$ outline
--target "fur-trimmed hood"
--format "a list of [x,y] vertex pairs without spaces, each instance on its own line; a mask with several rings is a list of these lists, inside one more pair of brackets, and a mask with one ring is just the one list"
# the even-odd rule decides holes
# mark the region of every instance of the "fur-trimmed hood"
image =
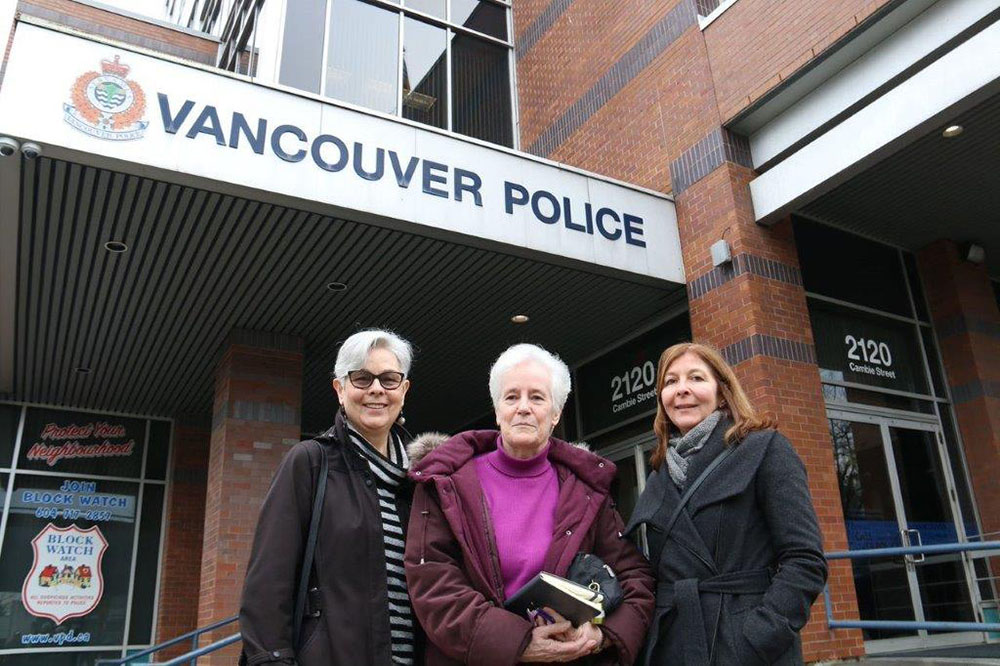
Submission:
[[[445,442],[453,436],[436,431],[429,431],[419,435],[410,442],[406,448],[408,457],[412,464],[417,463],[427,455],[445,443]],[[589,452],[591,451],[588,443],[584,442],[568,442],[574,447]]]
[[[419,483],[438,477],[450,476],[474,458],[496,449],[499,439],[499,432],[495,430],[465,431],[451,437],[439,432],[425,433],[412,440],[406,449],[411,462],[409,477]],[[549,458],[553,463],[567,469],[596,490],[607,493],[616,473],[616,467],[612,462],[591,452],[586,443],[572,444],[553,437],[550,441]]]
[[406,449],[408,457],[412,465],[414,465],[449,439],[450,435],[435,431],[431,431],[420,434],[416,437],[407,445]]

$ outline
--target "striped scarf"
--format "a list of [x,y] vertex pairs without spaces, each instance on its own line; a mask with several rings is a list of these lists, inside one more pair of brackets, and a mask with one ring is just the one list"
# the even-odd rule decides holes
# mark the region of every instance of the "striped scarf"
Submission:
[[412,609],[407,589],[403,565],[404,551],[403,529],[401,519],[409,517],[400,516],[396,496],[406,477],[409,461],[401,440],[395,433],[390,433],[388,445],[388,458],[383,457],[362,435],[348,425],[347,432],[356,449],[366,461],[376,481],[385,554],[392,664],[414,665],[415,634]]
[[666,459],[669,474],[675,485],[681,488],[686,487],[688,470],[690,458],[700,451],[718,423],[722,415],[722,411],[716,410],[682,436],[670,438]]

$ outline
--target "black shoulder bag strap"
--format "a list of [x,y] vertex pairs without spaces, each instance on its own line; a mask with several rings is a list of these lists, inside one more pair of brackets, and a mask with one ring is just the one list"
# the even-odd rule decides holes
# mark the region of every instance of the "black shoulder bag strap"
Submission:
[[295,600],[295,607],[293,621],[293,644],[297,651],[300,640],[301,627],[305,612],[306,601],[308,594],[308,585],[313,563],[321,516],[324,502],[329,464],[326,446],[318,441],[321,457],[321,462],[311,514],[310,525],[303,558],[299,583]]
[[[665,523],[660,538],[665,543],[677,520],[695,492],[706,479],[734,450],[736,446],[728,446],[710,463],[687,489],[680,499],[673,512]],[[654,553],[650,552],[650,559],[656,572],[661,552]]]

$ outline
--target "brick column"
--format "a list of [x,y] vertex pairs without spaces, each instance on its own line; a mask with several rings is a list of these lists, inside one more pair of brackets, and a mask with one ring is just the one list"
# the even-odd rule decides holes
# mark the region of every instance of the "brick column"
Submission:
[[[284,336],[244,331],[234,331],[217,369],[207,481],[203,547],[201,562],[198,625],[203,626],[236,614],[249,553],[260,505],[267,491],[273,474],[288,447],[299,440],[302,380],[301,341]],[[203,659],[206,664],[233,664],[239,651],[239,644]],[[236,631],[236,625],[230,625],[206,637],[202,644],[219,639]]]
[[[756,225],[747,186],[754,172],[735,162],[746,157],[745,143],[718,127],[686,152],[671,166],[688,286],[692,330],[695,340],[717,346],[732,365],[757,409],[777,415],[780,430],[791,440],[808,469],[810,487],[826,550],[844,550],[848,547],[840,500],[840,495],[805,294],[790,219],[769,228]],[[829,631],[826,627],[822,597],[812,608],[812,619],[802,633],[806,661],[856,656],[864,654],[861,632],[854,630]],[[830,586],[836,617],[847,619],[859,617],[851,567],[847,560],[831,563]],[[722,238],[730,242],[733,263],[713,268],[709,247]]]
[[[917,256],[918,265],[939,344],[958,428],[962,438],[973,490],[984,532],[1000,533],[1000,480],[996,473],[1000,463],[1000,313],[985,267],[962,260],[958,245],[951,240],[939,240],[920,251]],[[1000,563],[1000,558],[993,558],[994,571]]]
[[[196,629],[198,620],[198,591],[200,583],[202,544],[204,525],[207,467],[211,433],[209,423],[199,424],[176,420],[172,438],[173,461],[169,476],[169,494],[167,500],[163,561],[160,583],[159,605],[157,611],[157,634],[154,642],[159,643]],[[187,644],[165,650],[157,655],[157,661],[166,661],[189,650],[191,645]]]

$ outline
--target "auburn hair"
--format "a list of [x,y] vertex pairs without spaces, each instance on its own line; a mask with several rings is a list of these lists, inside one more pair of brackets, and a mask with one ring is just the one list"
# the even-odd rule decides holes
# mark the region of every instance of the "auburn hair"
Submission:
[[676,427],[669,419],[664,408],[661,397],[668,369],[679,358],[688,353],[694,354],[707,365],[718,386],[718,400],[724,415],[734,422],[725,434],[725,445],[734,445],[746,437],[750,432],[777,427],[777,420],[772,414],[759,415],[754,408],[731,367],[717,349],[707,345],[690,342],[684,342],[672,346],[663,351],[659,359],[656,382],[657,410],[653,427],[657,438],[657,445],[651,457],[651,465],[657,471],[665,460],[670,436],[680,434]]

